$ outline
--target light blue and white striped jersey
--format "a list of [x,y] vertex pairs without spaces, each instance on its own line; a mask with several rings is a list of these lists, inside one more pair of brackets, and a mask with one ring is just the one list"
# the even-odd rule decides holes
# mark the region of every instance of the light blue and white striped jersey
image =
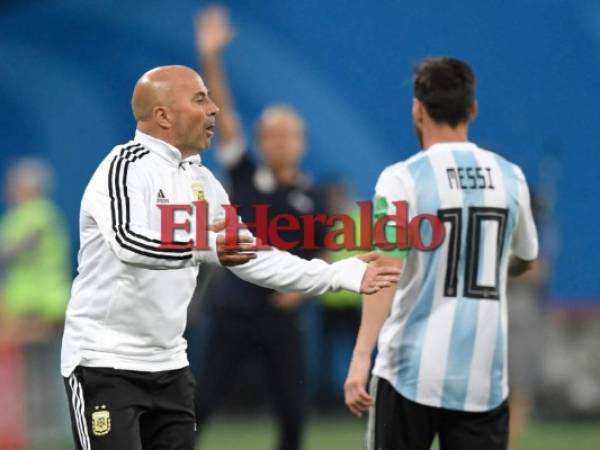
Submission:
[[[445,236],[441,246],[432,251],[409,250],[391,311],[379,335],[378,354],[373,373],[389,381],[402,396],[425,405],[463,411],[487,411],[499,405],[508,395],[507,370],[507,328],[506,285],[509,256],[514,255],[525,260],[535,260],[538,250],[537,234],[531,211],[528,187],[521,169],[495,153],[478,148],[474,143],[438,143],[407,160],[388,167],[382,172],[376,186],[376,202],[383,198],[390,205],[389,214],[394,214],[393,201],[407,201],[409,219],[420,214],[433,214],[439,217],[445,228]],[[426,244],[431,241],[431,227],[424,224],[421,228],[422,241]]]

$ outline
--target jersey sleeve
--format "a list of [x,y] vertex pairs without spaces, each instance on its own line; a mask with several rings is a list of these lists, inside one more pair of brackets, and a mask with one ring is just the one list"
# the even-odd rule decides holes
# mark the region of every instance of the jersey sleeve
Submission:
[[[367,264],[357,258],[350,258],[330,264],[318,258],[307,260],[285,251],[281,251],[271,247],[257,252],[257,258],[241,265],[227,268],[241,279],[259,286],[285,292],[300,292],[310,295],[319,295],[329,290],[346,289],[355,292],[360,292],[360,288]],[[217,195],[222,205],[229,204],[229,199],[227,193],[216,179],[217,187]],[[225,218],[224,212],[217,214],[217,220]],[[240,233],[252,236],[250,230],[244,230]],[[239,216],[237,221],[241,222]]]
[[168,242],[162,241],[160,229],[151,228],[150,221],[151,214],[160,214],[159,210],[149,211],[150,205],[146,193],[149,189],[149,185],[140,174],[139,166],[135,166],[136,158],[126,154],[112,154],[101,165],[93,177],[85,192],[82,204],[82,211],[90,216],[98,227],[103,237],[108,243],[118,258],[124,263],[151,269],[172,269],[197,265],[202,262],[218,263],[216,252],[216,233],[209,232],[208,241],[210,249],[206,250],[195,250],[191,241],[184,242],[178,241]]
[[242,265],[230,268],[235,275],[244,280],[263,287],[285,292],[300,292],[310,295],[319,295],[329,290],[336,291],[340,289],[345,289],[359,293],[364,274],[367,268],[367,264],[357,258],[349,258],[329,264],[320,259],[307,260],[283,251],[273,248],[257,252],[257,258]]
[[382,238],[385,238],[385,243],[394,245],[394,248],[390,249],[379,246],[378,251],[389,256],[403,258],[407,255],[406,243],[398,242],[398,235],[406,236],[407,230],[399,228],[404,224],[399,224],[394,220],[387,220],[383,229],[383,237],[379,230],[377,223],[384,220],[386,216],[395,217],[397,212],[397,202],[406,202],[408,212],[410,196],[401,180],[401,176],[392,169],[398,166],[393,166],[385,169],[379,177],[375,187],[375,192],[373,202],[373,215],[376,244],[381,244]]
[[518,210],[515,230],[514,231],[511,249],[514,256],[527,261],[531,261],[536,259],[538,255],[538,237],[531,207],[531,201],[529,189],[524,174],[518,166],[514,166],[514,170],[516,175],[518,186]]

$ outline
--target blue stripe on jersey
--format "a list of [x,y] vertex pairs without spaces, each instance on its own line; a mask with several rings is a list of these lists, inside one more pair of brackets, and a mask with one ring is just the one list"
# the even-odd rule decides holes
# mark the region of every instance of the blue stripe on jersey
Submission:
[[[399,352],[399,371],[397,381],[397,388],[402,394],[410,399],[416,399],[418,378],[422,351],[429,316],[433,302],[435,281],[437,277],[437,268],[438,252],[418,252],[424,267],[424,274],[423,283],[417,299],[406,321],[403,332]],[[429,157],[425,155],[408,165],[409,172],[415,182],[416,214],[437,214],[440,204],[436,180]],[[430,226],[423,226],[421,230],[421,236],[424,243],[430,242],[432,233]]]
[[494,353],[492,361],[490,388],[490,391],[488,401],[488,407],[492,409],[500,405],[503,400],[503,379],[505,352],[505,330],[503,330],[502,319],[498,320],[496,337]]
[[[506,260],[509,256],[510,252],[510,245],[518,211],[518,183],[512,165],[503,158],[496,155],[496,159],[502,175],[506,198],[506,206],[508,210],[508,215],[504,240],[503,245],[503,253],[500,260],[500,267],[506,267]],[[490,393],[488,403],[490,409],[498,406],[503,400],[503,383],[502,381],[505,368],[505,352],[506,336],[507,330],[503,329],[502,320],[498,320],[497,331],[491,374]],[[506,301],[506,285],[500,285],[500,299]]]
[[[448,351],[447,363],[441,402],[441,407],[463,411],[467,393],[471,365],[475,343],[479,309],[480,304],[479,300],[456,296],[456,307]],[[462,294],[465,280],[466,248],[468,221],[468,206],[484,206],[484,199],[482,191],[478,189],[463,189],[462,233],[460,257],[458,265],[459,281],[457,292]],[[452,153],[457,167],[477,167],[478,163],[472,150],[453,150]]]

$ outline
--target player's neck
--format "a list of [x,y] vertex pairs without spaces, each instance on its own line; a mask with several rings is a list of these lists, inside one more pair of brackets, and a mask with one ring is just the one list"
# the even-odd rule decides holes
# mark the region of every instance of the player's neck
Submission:
[[436,125],[430,127],[426,130],[423,130],[423,140],[422,145],[425,150],[436,144],[450,142],[468,142],[468,127],[465,125],[459,125],[455,128],[453,128],[448,125]]

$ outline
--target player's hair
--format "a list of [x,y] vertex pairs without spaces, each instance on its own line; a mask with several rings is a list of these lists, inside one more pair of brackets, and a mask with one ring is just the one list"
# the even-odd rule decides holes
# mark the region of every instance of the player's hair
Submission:
[[475,87],[476,83],[474,74],[469,66],[464,62],[455,58],[445,57],[426,58],[414,67],[414,97],[423,103],[430,117],[437,123],[444,123],[453,127],[468,121],[471,108],[475,99]]

